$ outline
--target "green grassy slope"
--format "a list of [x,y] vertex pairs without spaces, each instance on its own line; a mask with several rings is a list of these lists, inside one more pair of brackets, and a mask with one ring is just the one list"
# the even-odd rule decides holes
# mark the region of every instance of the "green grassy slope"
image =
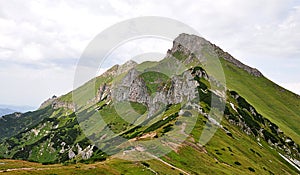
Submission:
[[23,114],[16,113],[4,116],[0,118],[0,141],[15,135],[22,131],[35,125],[39,123],[44,119],[49,117],[50,116],[55,115],[53,109],[49,106],[46,108],[40,109],[36,111],[30,112]]
[[[227,117],[220,123],[232,134],[230,135],[221,129],[218,129],[213,138],[204,146],[198,144],[199,137],[204,127],[204,123],[208,122],[206,117],[199,115],[196,125],[187,140],[176,150],[170,152],[159,160],[135,161],[134,162],[117,159],[112,157],[102,162],[87,164],[56,164],[47,166],[39,164],[20,161],[4,160],[0,160],[1,165],[0,170],[5,171],[12,169],[17,169],[7,173],[8,174],[83,174],[153,174],[157,173],[162,174],[180,174],[181,172],[174,168],[175,167],[190,174],[296,174],[297,171],[281,158],[276,150],[270,146],[267,142],[261,139],[259,141],[252,135],[248,135],[242,131],[240,127],[234,125],[228,122]],[[161,130],[171,122],[161,123],[160,126],[154,125],[144,128],[152,128],[147,132],[153,132],[169,134]],[[178,107],[176,105],[167,110],[165,115],[172,115]],[[244,108],[238,106],[237,102],[231,98],[230,102],[235,104],[236,108],[241,110]],[[269,125],[258,124],[267,129]],[[173,167],[161,162],[164,161],[173,166]],[[143,132],[147,133],[146,129],[142,129]],[[227,104],[231,111],[234,110]],[[113,118],[110,122],[116,122]],[[21,168],[30,168],[28,169],[19,169]]]
[[20,175],[29,174],[38,175],[42,174],[53,175],[67,175],[65,174],[80,175],[84,174],[87,175],[109,175],[132,174],[151,175],[155,172],[161,174],[179,174],[181,171],[171,169],[170,167],[162,165],[162,164],[156,161],[142,162],[130,162],[122,160],[116,159],[108,160],[104,162],[100,162],[88,164],[81,163],[68,165],[57,164],[49,165],[44,165],[37,163],[29,162],[25,161],[17,160],[0,159],[0,173],[8,175]]
[[258,111],[260,113],[267,118],[279,126],[279,128],[292,138],[299,144],[300,142],[300,98],[299,96],[277,85],[271,81],[264,77],[256,77],[251,75],[245,71],[222,59],[221,59],[226,78],[227,88],[231,90],[237,91],[240,95],[246,98]]
[[[64,163],[47,166],[28,162],[0,159],[0,172],[15,169],[7,174],[129,174],[182,174],[186,172],[190,174],[297,174],[297,170],[285,161],[278,153],[286,154],[288,152],[282,148],[293,150],[289,155],[299,159],[299,154],[300,132],[299,124],[300,120],[300,101],[298,96],[278,86],[264,77],[255,77],[225,60],[221,59],[226,78],[228,89],[225,116],[221,123],[222,127],[218,129],[212,139],[205,145],[199,145],[199,138],[205,126],[211,126],[205,129],[210,130],[214,125],[207,116],[199,113],[196,124],[192,131],[181,145],[162,157],[156,159],[144,161],[128,161],[117,159],[116,155],[108,156],[95,147],[91,160],[82,160],[79,156],[69,160],[67,151],[62,153],[62,141],[66,144],[65,149],[69,147],[76,153],[78,143],[83,149],[92,144],[86,137],[102,140],[99,148],[103,148],[118,141],[113,138],[105,140],[111,134],[110,130],[126,139],[151,140],[165,136],[173,137],[172,133],[183,128],[184,116],[179,114],[181,104],[168,104],[161,116],[147,119],[147,107],[143,104],[132,102],[130,104],[134,111],[130,110],[125,103],[111,102],[108,97],[95,102],[91,101],[100,86],[106,84],[110,85],[115,81],[121,81],[126,73],[119,74],[115,77],[108,75],[96,77],[74,91],[77,92],[76,100],[84,106],[77,111],[83,118],[80,127],[77,122],[75,113],[71,110],[60,108],[54,110],[51,105],[32,113],[23,114],[29,118],[29,124],[22,120],[13,124],[14,116],[3,118],[9,122],[0,122],[0,133],[2,138],[11,137],[2,142],[0,137],[0,157],[29,160],[45,163]],[[175,60],[168,58],[158,62],[147,62],[137,65],[136,69],[141,72],[146,70],[151,71],[141,75],[150,94],[169,84],[169,78],[161,75],[154,70],[163,68],[167,73],[173,67],[168,67],[169,63]],[[206,113],[210,110],[211,94],[209,82],[203,77],[192,76],[199,83],[198,92],[201,97],[199,103]],[[57,99],[61,102],[72,103],[72,91]],[[173,56],[179,60],[183,60],[188,57],[177,52]],[[191,62],[189,66],[191,73],[200,67]],[[169,145],[176,144],[178,140],[167,139]],[[298,145],[298,149],[294,142],[285,142],[290,136]],[[5,135],[10,128],[13,132],[9,135]],[[141,120],[144,125],[136,126]],[[156,135],[152,137],[143,137],[152,134]],[[277,126],[284,132],[279,132]],[[89,92],[94,88],[96,92]],[[83,134],[82,129],[88,131]],[[233,96],[240,95],[239,99]],[[115,66],[110,71],[115,71]],[[115,107],[121,110],[117,112]],[[181,132],[187,132],[184,128]],[[98,113],[102,116],[100,120]]]

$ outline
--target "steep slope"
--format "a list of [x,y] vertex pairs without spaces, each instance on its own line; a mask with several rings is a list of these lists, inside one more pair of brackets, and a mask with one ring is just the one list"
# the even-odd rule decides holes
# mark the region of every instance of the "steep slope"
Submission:
[[[213,48],[216,54],[209,54],[212,56],[217,56],[221,61],[226,78],[226,85],[228,89],[236,91],[244,97],[262,114],[270,120],[279,126],[282,130],[293,138],[298,143],[300,143],[300,128],[298,124],[300,123],[300,96],[293,93],[277,85],[262,75],[258,70],[245,65],[234,58],[228,53],[223,51],[223,50],[215,45],[204,39],[193,35],[181,34],[175,41],[187,43],[189,49],[194,43],[198,40],[202,40],[206,43]],[[173,47],[174,50],[178,50],[177,45]]]
[[300,118],[299,116],[300,112],[300,97],[297,95],[275,84],[271,81],[263,77],[256,77],[250,76],[243,71],[236,68],[231,64],[223,61],[224,69],[225,73],[227,82],[227,87],[236,91],[243,96],[263,115],[275,123],[286,133],[290,136],[298,143],[300,143],[300,126],[299,128]]
[[48,107],[43,109],[32,112],[28,112],[23,114],[17,112],[12,114],[6,115],[0,118],[0,136],[1,134],[0,141],[1,141],[6,138],[8,138],[21,132],[41,122],[43,119],[51,117],[52,114],[53,116],[53,112],[54,112],[52,108]]
[[[166,58],[158,62],[146,62],[139,64],[128,62],[121,66],[117,65],[75,90],[72,104],[72,92],[61,97],[54,97],[46,101],[38,111],[22,114],[14,124],[15,116],[4,117],[1,123],[3,127],[1,134],[0,155],[6,158],[21,159],[47,163],[64,163],[104,161],[111,169],[110,174],[126,173],[126,169],[135,167],[135,173],[150,174],[154,173],[171,174],[239,174],[296,174],[300,157],[299,140],[299,128],[294,122],[299,120],[300,116],[296,107],[299,103],[299,97],[280,88],[268,80],[257,70],[246,66],[204,39],[193,35],[181,34],[174,42],[173,48],[169,50]],[[221,60],[229,89],[223,93],[213,88],[220,85],[218,74],[211,76],[211,71],[217,71],[214,66],[210,70],[203,66],[212,56]],[[153,160],[138,161],[135,165],[129,161],[122,161],[118,158],[136,159],[135,153],[150,156]],[[217,129],[211,140],[205,145],[201,145],[201,134]],[[222,105],[214,105],[211,100],[217,100],[220,104],[224,104],[224,120],[220,121],[218,110],[223,110]],[[153,150],[147,140],[159,147]],[[169,76],[176,68],[176,75]],[[289,164],[282,156],[293,162]],[[201,58],[196,59],[198,50]],[[14,129],[12,133],[6,132],[10,129]],[[273,101],[278,97],[282,97],[277,101]],[[282,93],[271,94],[278,91]],[[158,152],[162,150],[167,152]]]

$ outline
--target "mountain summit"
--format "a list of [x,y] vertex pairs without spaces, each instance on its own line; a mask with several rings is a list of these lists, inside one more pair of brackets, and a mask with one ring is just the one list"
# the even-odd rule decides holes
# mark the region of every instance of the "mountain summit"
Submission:
[[[203,38],[196,35],[191,35],[183,33],[184,34],[180,34],[174,41],[174,44],[172,49],[171,50],[172,54],[175,51],[179,50],[180,46],[180,45],[184,45],[186,49],[185,51],[183,50],[185,54],[189,54],[189,52],[192,52],[210,47],[213,49],[213,54],[218,57],[223,59],[246,71],[252,75],[259,77],[263,76],[261,72],[254,68],[252,68],[240,62],[240,61],[236,59],[228,53],[223,51],[221,48]],[[204,48],[198,48],[200,47],[198,46],[202,47]]]
[[[268,80],[258,70],[245,65],[217,46],[198,36],[186,34],[181,34],[173,41],[173,46],[161,61],[137,63],[130,61],[122,65],[116,65],[101,75],[89,81],[82,86],[67,94],[60,97],[54,97],[48,100],[36,111],[17,115],[13,114],[0,118],[0,154],[3,158],[27,160],[48,164],[62,163],[69,166],[60,167],[50,166],[46,169],[30,169],[34,173],[56,172],[65,170],[69,173],[80,171],[95,174],[124,174],[239,174],[294,174],[299,173],[300,147],[300,129],[298,125],[300,121],[299,97]],[[85,168],[86,165],[78,163],[85,163],[97,168]],[[77,162],[76,169],[70,170]]]

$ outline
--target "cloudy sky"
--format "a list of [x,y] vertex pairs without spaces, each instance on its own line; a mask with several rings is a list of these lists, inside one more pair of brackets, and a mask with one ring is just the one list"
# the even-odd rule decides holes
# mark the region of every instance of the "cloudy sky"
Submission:
[[[135,17],[144,16],[162,16],[178,20],[194,28],[204,37],[230,53],[236,58],[249,65],[258,68],[265,76],[288,89],[300,94],[300,1],[286,0],[254,0],[250,1],[232,0],[202,0],[192,1],[176,0],[168,1],[130,0],[126,1],[120,0],[101,1],[97,0],[86,1],[82,0],[59,1],[53,0],[29,0],[25,1],[9,0],[0,0],[0,79],[1,83],[0,90],[0,104],[6,104],[38,106],[41,102],[55,94],[59,96],[73,89],[74,72],[78,60],[85,47],[95,36],[105,29],[118,22]],[[165,46],[157,48],[160,52],[165,52]]]

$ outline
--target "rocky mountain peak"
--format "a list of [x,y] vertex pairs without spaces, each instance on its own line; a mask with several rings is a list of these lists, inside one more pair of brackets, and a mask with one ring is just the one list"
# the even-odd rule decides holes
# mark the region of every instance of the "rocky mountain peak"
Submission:
[[172,49],[168,51],[169,55],[171,53],[175,53],[176,51],[180,51],[187,55],[193,54],[198,56],[202,60],[206,60],[201,58],[202,57],[201,52],[204,49],[206,49],[213,54],[216,54],[217,57],[222,58],[240,68],[246,71],[250,74],[257,77],[262,77],[263,75],[261,72],[254,68],[248,66],[240,62],[227,52],[223,51],[221,48],[201,37],[194,35],[187,34],[183,33],[184,34],[181,34],[174,40]]
[[53,95],[53,96],[45,101],[40,105],[39,109],[41,109],[51,104],[56,100],[57,100],[57,96],[55,95]]
[[200,50],[199,48],[195,48],[195,47],[204,46],[210,44],[210,42],[203,38],[199,36],[195,35],[182,33],[174,40],[175,46],[179,44],[180,44],[185,47],[190,49],[191,51]]
[[118,75],[123,73],[126,72],[127,72],[136,66],[137,64],[135,61],[131,60],[128,61],[118,67],[117,75],[118,73]]
[[128,61],[121,65],[117,64],[112,67],[102,74],[104,76],[116,76],[129,71],[129,70],[133,68],[138,64],[135,61],[131,60]]

